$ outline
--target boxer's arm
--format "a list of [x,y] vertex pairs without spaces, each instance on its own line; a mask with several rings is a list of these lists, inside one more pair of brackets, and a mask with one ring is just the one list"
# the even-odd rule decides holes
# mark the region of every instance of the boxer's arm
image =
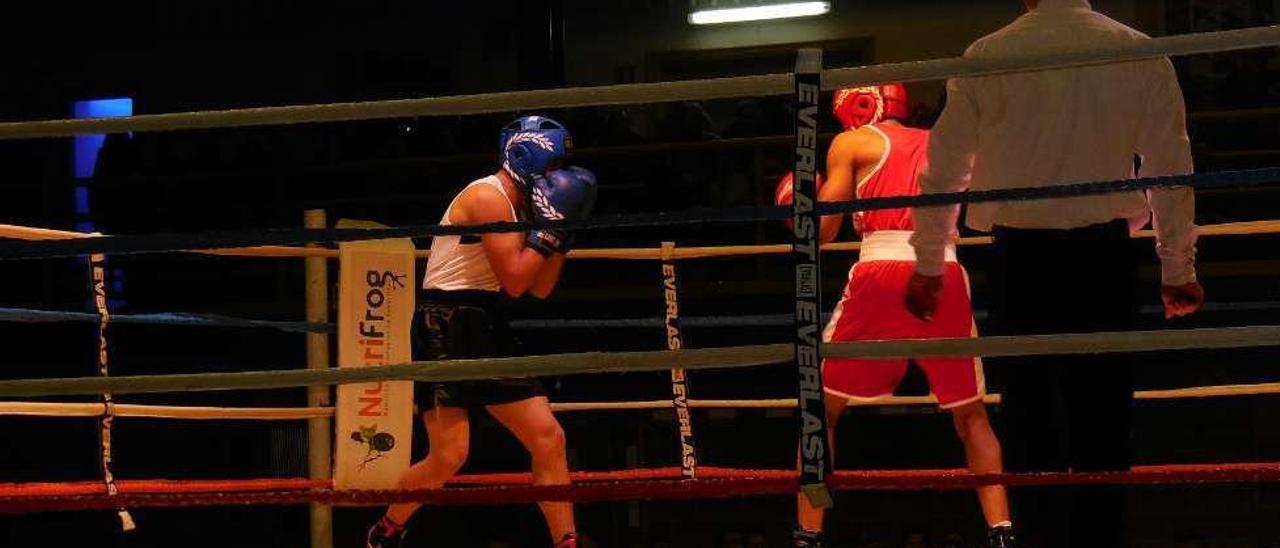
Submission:
[[[481,238],[481,244],[490,265],[504,292],[513,297],[521,297],[532,287],[546,260],[541,254],[525,246],[525,232],[520,232],[484,233]],[[516,221],[512,217],[509,202],[499,191],[486,185],[476,185],[461,195],[455,205],[455,216],[450,219],[451,223],[464,226]]]
[[[1148,110],[1143,118],[1138,136],[1136,152],[1142,157],[1140,176],[1147,177],[1191,174],[1194,170],[1186,123],[1185,103],[1172,64],[1166,59],[1157,61],[1154,81],[1149,88],[1150,96],[1146,102]],[[1194,221],[1195,211],[1195,193],[1191,187],[1155,188],[1148,191],[1148,198],[1153,215],[1153,227],[1156,233],[1157,253],[1161,259],[1163,285],[1183,285],[1196,281],[1195,260],[1197,235]]]
[[[836,136],[828,149],[827,160],[827,172],[824,184],[819,193],[819,202],[832,202],[853,200],[855,193],[857,166],[856,159],[861,135],[857,131],[842,133]],[[821,218],[820,241],[824,244],[834,241],[838,234],[845,214],[825,215]]]
[[534,281],[528,292],[539,299],[546,299],[554,289],[557,283],[564,264],[565,258],[565,254],[555,254],[545,260]]

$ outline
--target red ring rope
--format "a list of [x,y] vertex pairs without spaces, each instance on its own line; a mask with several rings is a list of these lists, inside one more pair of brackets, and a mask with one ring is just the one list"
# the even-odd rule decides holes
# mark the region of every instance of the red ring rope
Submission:
[[[671,468],[575,473],[572,485],[529,486],[530,474],[499,474],[461,477],[451,488],[428,490],[333,490],[325,480],[228,480],[224,481],[120,480],[118,496],[107,496],[100,481],[65,484],[0,484],[0,513],[105,509],[121,507],[183,507],[241,505],[286,505],[310,503],[349,505],[381,505],[393,502],[417,501],[441,505],[500,505],[552,500],[591,502],[644,499],[695,499],[794,494],[798,489],[796,472],[784,470],[750,470],[708,467],[700,469],[700,479],[680,481],[680,468]],[[1280,482],[1280,462],[1254,463],[1144,466],[1125,472],[1061,472],[996,474],[977,476],[962,470],[839,471],[829,478],[829,486],[836,490],[957,490],[992,484],[1017,486],[1090,485],[1153,485],[1158,484]]]

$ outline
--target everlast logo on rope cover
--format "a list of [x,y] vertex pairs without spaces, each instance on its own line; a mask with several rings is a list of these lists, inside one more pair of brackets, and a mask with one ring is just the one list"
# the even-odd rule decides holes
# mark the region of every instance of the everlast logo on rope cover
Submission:
[[[91,259],[91,272],[93,287],[93,297],[95,309],[99,315],[98,336],[98,358],[99,374],[104,375],[108,374],[108,353],[106,331],[109,321],[109,317],[105,287],[105,270],[102,263],[104,259],[102,255],[94,255]],[[110,495],[117,494],[117,489],[111,469],[112,459],[112,441],[111,436],[114,416],[107,414],[100,418],[100,436],[101,462],[104,482]],[[111,394],[103,394],[104,403],[111,403]]]
[[[674,369],[672,373],[672,382],[673,404],[676,411],[682,450],[682,473],[690,477],[696,464],[695,449],[689,441],[692,436],[691,418],[688,407],[686,380],[684,370]],[[680,350],[683,346],[681,334],[678,324],[679,316],[676,282],[676,272],[673,264],[662,264],[666,308],[665,321],[668,349],[673,351]]]
[[820,360],[818,353],[819,312],[817,303],[818,291],[818,259],[817,218],[813,213],[817,196],[813,194],[815,187],[818,85],[800,83],[797,87],[799,110],[797,120],[797,137],[793,224],[796,259],[797,336],[796,357],[799,374],[799,391],[802,426],[801,450],[804,457],[803,471],[822,481],[824,475],[825,443],[821,401],[822,395]]
[[109,319],[105,289],[105,273],[104,268],[99,260],[100,256],[96,256],[92,269],[94,300],[95,307],[100,317],[98,333],[99,344],[98,349],[98,359],[100,374],[105,375],[108,361],[108,356],[106,331]]
[[[387,321],[385,311],[389,294],[404,286],[402,277],[390,272],[367,271],[366,276],[365,311],[363,319],[358,324],[359,337],[357,341],[364,349],[361,359],[361,367],[386,366],[386,345]],[[380,381],[366,385],[359,399],[361,406],[359,415],[363,417],[382,417],[387,415],[387,406],[384,396],[384,384]]]
[[817,126],[816,119],[818,90],[816,86],[800,85],[800,104],[809,105],[800,109],[799,118],[800,126],[798,130],[799,142],[796,150],[797,164],[793,194],[795,203],[793,224],[795,236],[801,240],[796,251],[803,253],[811,259],[815,259],[817,254],[816,237],[817,228],[812,217],[804,214],[813,211],[815,198],[801,190],[814,188],[816,161]]
[[674,373],[678,378],[673,384],[673,393],[679,428],[682,450],[682,470],[687,476],[696,464],[694,446],[688,441],[692,434],[692,426],[687,401],[687,392],[684,383],[684,371],[678,371]]
[[[820,365],[816,350],[816,342],[818,310],[815,304],[810,302],[800,302],[797,311],[799,316],[798,335],[803,342],[808,344],[798,347],[797,359],[801,377],[800,397],[804,402],[819,401],[822,389],[820,374]],[[802,406],[802,419],[804,423],[803,451],[808,459],[820,461],[824,459],[822,425],[821,419],[811,411],[811,406]]]
[[678,325],[679,315],[674,264],[664,264],[662,268],[664,279],[664,283],[666,308],[665,323],[669,350],[680,350],[682,346],[681,334]]

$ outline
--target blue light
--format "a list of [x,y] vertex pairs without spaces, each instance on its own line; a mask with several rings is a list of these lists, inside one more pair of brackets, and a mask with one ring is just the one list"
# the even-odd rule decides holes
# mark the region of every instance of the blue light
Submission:
[[[110,98],[73,102],[73,115],[75,119],[124,117],[133,115],[133,100],[129,98]],[[76,178],[85,179],[93,177],[99,153],[105,141],[105,134],[75,136],[73,143],[73,173]],[[96,233],[96,227],[92,220],[90,188],[86,186],[77,186],[73,193],[75,213],[79,220],[75,224],[75,230],[84,233]],[[122,269],[114,269],[109,280],[112,294],[124,293],[124,274]],[[115,298],[108,298],[108,310],[127,305],[126,300]],[[89,310],[95,310],[92,303],[88,303]]]
[[[81,101],[73,103],[73,114],[76,119],[89,118],[105,118],[131,116],[133,112],[133,100],[129,98],[112,98]],[[100,134],[93,135],[81,135],[74,138],[74,176],[78,178],[88,178],[93,176],[99,151],[105,140],[105,136]]]
[[89,187],[81,186],[75,188],[74,192],[75,206],[75,213],[78,215],[87,215],[90,213],[89,196]]

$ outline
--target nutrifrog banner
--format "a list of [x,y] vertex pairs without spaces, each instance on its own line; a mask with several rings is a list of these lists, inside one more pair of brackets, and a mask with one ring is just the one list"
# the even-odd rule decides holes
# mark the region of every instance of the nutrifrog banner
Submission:
[[[338,366],[344,368],[376,367],[411,362],[410,329],[415,304],[414,247],[410,239],[340,243],[339,305],[338,310]],[[341,489],[392,489],[409,466],[413,425],[413,385],[408,380],[341,385],[337,391],[335,454],[335,485]],[[338,223],[338,228],[380,228],[377,223],[343,220]]]

